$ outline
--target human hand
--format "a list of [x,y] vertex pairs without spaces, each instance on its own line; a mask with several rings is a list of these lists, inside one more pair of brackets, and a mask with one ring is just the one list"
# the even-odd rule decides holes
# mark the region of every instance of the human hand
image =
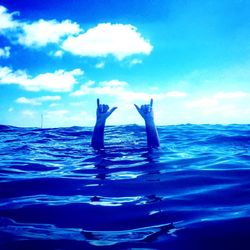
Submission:
[[97,102],[97,112],[96,110],[97,123],[105,123],[106,119],[113,113],[116,108],[117,110],[117,107],[114,107],[110,109],[109,110],[109,106],[105,104],[100,104],[100,101],[98,97]]
[[153,100],[151,97],[150,104],[142,105],[141,105],[140,109],[135,103],[134,105],[139,113],[143,118],[145,121],[146,122],[154,122],[153,105]]

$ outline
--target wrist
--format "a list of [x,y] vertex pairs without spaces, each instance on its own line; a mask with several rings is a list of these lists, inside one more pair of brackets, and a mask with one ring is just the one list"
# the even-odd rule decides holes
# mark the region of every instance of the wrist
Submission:
[[105,125],[106,120],[101,119],[103,120],[101,120],[97,119],[96,122],[95,126],[98,127],[104,127]]
[[148,126],[154,126],[155,125],[154,120],[154,118],[149,118],[145,119],[145,124]]

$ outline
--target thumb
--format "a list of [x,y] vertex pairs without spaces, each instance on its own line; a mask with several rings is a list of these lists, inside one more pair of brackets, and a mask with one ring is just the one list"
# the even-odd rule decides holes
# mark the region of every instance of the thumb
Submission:
[[141,116],[142,114],[142,112],[140,108],[135,104],[134,105],[139,113]]
[[140,113],[140,109],[135,103],[134,105],[139,113]]
[[108,111],[108,114],[111,115],[117,108],[118,107],[114,107],[112,108]]

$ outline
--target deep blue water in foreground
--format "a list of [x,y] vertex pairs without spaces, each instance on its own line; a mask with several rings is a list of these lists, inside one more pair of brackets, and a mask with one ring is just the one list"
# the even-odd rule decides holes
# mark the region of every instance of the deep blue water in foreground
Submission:
[[49,129],[27,128],[19,128],[8,126],[0,126],[0,250],[31,249],[59,250],[92,249],[178,249],[182,250],[209,249],[250,249],[250,125],[232,125],[228,126],[214,125],[183,125],[158,127],[162,149],[151,151],[147,150],[144,128],[136,125],[107,127],[105,135],[106,151],[96,152],[89,146],[93,128],[78,127]]

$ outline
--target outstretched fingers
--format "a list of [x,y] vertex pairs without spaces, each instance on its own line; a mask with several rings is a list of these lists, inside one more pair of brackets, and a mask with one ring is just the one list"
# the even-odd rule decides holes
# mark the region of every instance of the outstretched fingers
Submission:
[[140,114],[142,115],[142,109],[140,108],[135,104],[134,105],[135,107],[139,113]]
[[138,112],[140,112],[140,108],[135,104],[134,105],[136,108]]
[[106,113],[109,109],[109,106],[105,104],[100,104],[100,100],[101,99],[97,98],[97,108],[98,112],[102,113]]
[[100,101],[98,97],[97,99],[97,110],[102,113],[104,112],[104,105],[100,104]]
[[151,98],[150,102],[150,106],[152,109],[153,105],[153,98]]
[[108,114],[111,115],[117,108],[118,107],[114,107],[108,110]]
[[101,105],[103,106],[103,113],[105,113],[109,110],[109,106],[105,104]]

